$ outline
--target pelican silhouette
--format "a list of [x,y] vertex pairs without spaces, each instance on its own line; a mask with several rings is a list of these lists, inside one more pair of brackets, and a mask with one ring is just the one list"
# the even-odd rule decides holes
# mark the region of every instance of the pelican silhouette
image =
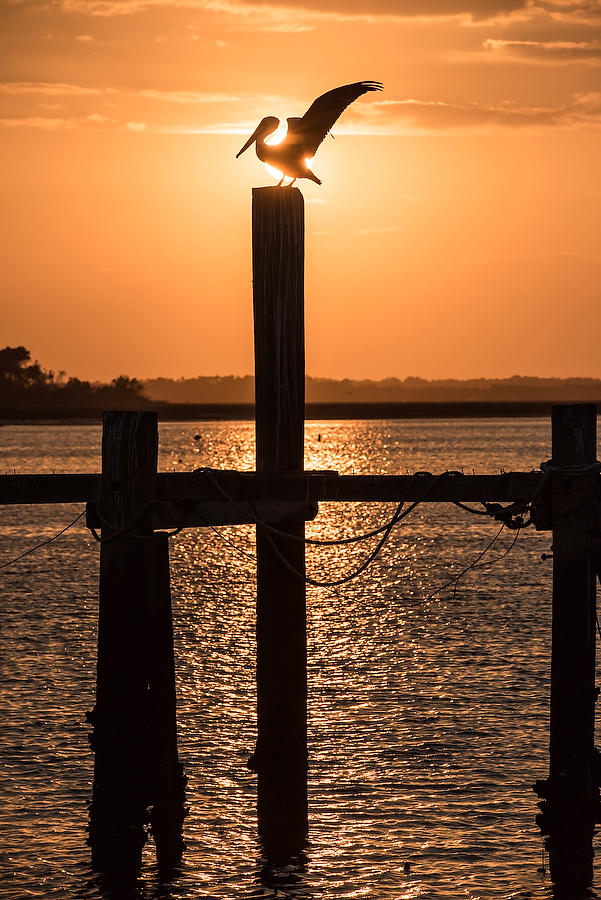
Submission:
[[302,117],[287,118],[288,130],[286,137],[278,144],[267,144],[264,139],[276,130],[281,122],[276,117],[270,116],[263,118],[255,131],[236,155],[236,159],[256,141],[256,154],[260,160],[277,168],[284,175],[277,186],[281,186],[285,176],[292,177],[292,185],[297,178],[307,178],[320,185],[321,181],[311,170],[306,162],[315,155],[317,149],[341,114],[351,103],[364,93],[383,89],[381,82],[361,81],[336,88],[325,93],[316,99]]

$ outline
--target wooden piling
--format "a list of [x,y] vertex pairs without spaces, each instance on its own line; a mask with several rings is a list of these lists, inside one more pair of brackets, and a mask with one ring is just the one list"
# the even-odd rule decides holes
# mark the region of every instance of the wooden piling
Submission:
[[547,835],[551,875],[556,883],[570,888],[591,881],[593,870],[592,832],[599,812],[599,792],[594,750],[596,609],[595,574],[591,556],[591,532],[598,475],[595,471],[596,449],[596,407],[592,404],[554,406],[552,413],[552,450],[551,501],[553,536],[552,660],[551,671],[550,738],[550,772],[548,782],[539,784],[537,790],[544,799],[539,823]]
[[[173,815],[169,818],[166,794],[174,795],[180,774],[179,808],[183,807],[183,788],[177,755],[168,547],[165,536],[152,534],[151,511],[156,492],[158,437],[156,413],[146,412],[108,412],[103,415],[102,470],[98,508],[102,523],[101,534],[97,682],[96,705],[88,717],[94,726],[90,741],[95,754],[93,796],[90,811],[89,839],[94,867],[101,870],[134,870],[140,865],[142,849],[146,841],[149,812],[157,822],[157,855],[176,861]],[[164,819],[171,820],[171,837],[165,837]],[[181,813],[178,836],[181,846]]]
[[154,534],[153,539],[153,553],[155,586],[149,595],[149,616],[148,679],[150,702],[150,746],[152,769],[150,825],[156,848],[157,860],[161,874],[167,876],[180,862],[185,845],[182,834],[183,822],[187,813],[185,791],[187,781],[178,757],[176,705],[175,670],[168,539],[167,534]]
[[[257,527],[257,746],[249,764],[258,774],[258,810],[259,830],[266,855],[273,861],[282,863],[301,850],[307,835],[307,711],[306,590],[302,576],[305,571],[304,520],[278,527],[297,540],[269,534],[264,528]],[[252,189],[253,283],[256,421],[256,467],[258,472],[299,472],[304,468],[304,201],[299,189],[270,187]]]

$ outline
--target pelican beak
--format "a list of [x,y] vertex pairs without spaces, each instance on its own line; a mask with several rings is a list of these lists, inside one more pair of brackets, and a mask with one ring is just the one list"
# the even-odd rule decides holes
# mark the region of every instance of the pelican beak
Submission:
[[243,146],[240,151],[235,155],[237,159],[244,151],[248,149],[251,145],[257,138],[260,129],[260,125],[250,137]]

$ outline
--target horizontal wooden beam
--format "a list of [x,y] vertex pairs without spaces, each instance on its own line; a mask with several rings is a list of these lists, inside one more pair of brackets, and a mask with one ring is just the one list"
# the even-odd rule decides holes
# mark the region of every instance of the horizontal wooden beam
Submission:
[[[159,473],[157,477],[157,499],[165,501],[223,501],[230,497],[237,502],[269,501],[310,503],[355,501],[360,502],[406,501],[441,502],[455,501],[472,502],[485,501],[510,502],[531,499],[540,488],[544,475],[540,472],[513,472],[496,475],[466,475],[453,473],[410,475],[339,475],[335,472],[273,473],[238,472],[234,470],[211,470],[207,476],[203,471],[188,473]],[[59,475],[0,475],[0,504],[87,502],[97,500],[100,476],[93,474]]]
[[53,474],[49,475],[0,475],[0,505],[84,502],[97,499],[99,490],[100,480],[100,474]]
[[[243,502],[234,504],[224,501],[207,501],[185,500],[183,501],[159,501],[152,509],[150,515],[150,523],[153,529],[165,529],[248,524],[255,524],[259,521],[277,525],[284,525],[299,521],[310,521],[318,515],[318,504],[286,501],[259,501],[255,503]],[[96,528],[106,527],[106,523],[101,520],[96,502],[88,502],[86,512],[86,526]]]

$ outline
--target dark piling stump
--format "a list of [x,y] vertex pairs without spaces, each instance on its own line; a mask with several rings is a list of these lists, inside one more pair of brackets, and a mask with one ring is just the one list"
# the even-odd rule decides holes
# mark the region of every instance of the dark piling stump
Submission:
[[[283,527],[296,541],[257,528],[257,706],[258,732],[256,750],[248,765],[258,773],[258,819],[260,836],[269,862],[281,865],[300,853],[307,837],[307,711],[306,590],[301,575],[305,572],[304,520]],[[303,471],[304,454],[304,200],[297,188],[254,188],[253,193],[253,276],[256,418],[256,471],[279,472]]]
[[109,412],[103,418],[102,473],[98,510],[102,523],[101,533],[98,652],[96,706],[88,717],[94,727],[90,742],[95,755],[93,794],[90,809],[89,838],[94,868],[103,872],[134,871],[139,867],[151,817],[157,820],[157,856],[177,860],[181,854],[181,818],[169,816],[169,829],[163,827],[168,796],[183,811],[183,788],[177,754],[168,546],[164,535],[154,535],[151,521],[152,505],[156,492],[158,437],[156,414],[148,412]]
[[593,874],[593,834],[595,822],[599,817],[599,788],[594,749],[596,609],[595,573],[591,555],[591,533],[598,476],[594,469],[596,457],[596,407],[592,404],[553,407],[552,416],[552,461],[551,494],[553,534],[553,599],[550,731],[550,772],[548,781],[537,783],[536,790],[543,800],[538,821],[546,837],[552,880],[561,888],[571,891],[590,882]]
[[150,825],[156,848],[158,865],[162,877],[168,879],[180,863],[185,846],[182,834],[184,819],[187,813],[185,791],[187,781],[178,757],[174,655],[168,538],[165,534],[155,534],[155,575],[157,588],[150,598],[149,658],[149,690],[151,701],[150,725],[153,754],[153,803],[150,813]]

